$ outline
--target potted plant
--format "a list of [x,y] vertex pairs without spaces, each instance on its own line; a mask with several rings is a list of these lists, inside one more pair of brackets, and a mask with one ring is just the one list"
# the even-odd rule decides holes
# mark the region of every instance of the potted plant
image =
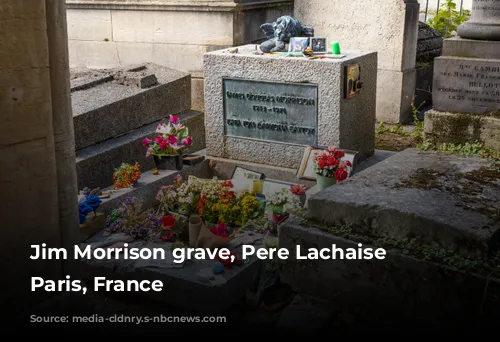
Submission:
[[123,163],[120,167],[116,168],[113,174],[113,180],[115,189],[123,189],[131,187],[135,185],[139,180],[141,178],[140,165],[136,163],[132,165],[127,163]]
[[331,186],[348,178],[352,165],[350,161],[344,161],[341,159],[345,156],[344,152],[331,145],[324,151],[317,151],[313,157],[313,167],[316,174],[317,188],[319,192]]
[[290,213],[294,212],[302,208],[302,204],[299,197],[293,194],[289,188],[284,188],[274,192],[266,199],[268,211],[269,209],[272,213],[272,218],[275,223],[279,224],[288,218]]
[[171,115],[168,124],[162,123],[158,125],[155,133],[159,135],[152,140],[147,138],[143,139],[143,144],[147,148],[146,157],[153,156],[157,169],[169,170],[170,169],[182,170],[183,164],[181,150],[186,147],[192,145],[192,137],[190,137],[188,128],[180,123],[178,116]]

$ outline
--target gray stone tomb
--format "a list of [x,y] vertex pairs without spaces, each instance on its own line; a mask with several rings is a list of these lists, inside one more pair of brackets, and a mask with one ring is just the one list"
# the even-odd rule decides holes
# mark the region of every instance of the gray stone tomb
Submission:
[[[247,162],[289,169],[298,169],[306,145],[322,146],[335,145],[341,148],[358,151],[361,160],[374,154],[374,137],[377,69],[377,53],[344,51],[345,58],[329,58],[318,60],[311,60],[305,57],[292,57],[270,54],[260,55],[255,53],[256,45],[239,46],[235,55],[224,50],[207,53],[204,59],[207,156],[240,162]],[[359,65],[362,88],[351,98],[345,94],[348,83],[347,68]]]

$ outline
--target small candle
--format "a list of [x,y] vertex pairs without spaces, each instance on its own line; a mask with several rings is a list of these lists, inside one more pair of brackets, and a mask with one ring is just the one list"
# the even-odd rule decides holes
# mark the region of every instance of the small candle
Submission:
[[331,45],[332,49],[332,54],[336,55],[340,55],[341,51],[340,50],[340,45],[338,41],[333,41]]
[[251,192],[255,193],[256,194],[260,194],[263,192],[263,188],[264,182],[263,180],[253,180],[251,188]]

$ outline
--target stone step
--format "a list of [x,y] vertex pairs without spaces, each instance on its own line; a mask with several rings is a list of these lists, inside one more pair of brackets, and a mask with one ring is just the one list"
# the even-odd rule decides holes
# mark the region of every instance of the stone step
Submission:
[[[296,259],[296,246],[300,244],[302,256],[306,254],[308,248],[331,250],[333,244],[338,250],[358,249],[358,243],[363,242],[363,247],[375,247],[353,236],[347,239],[313,225],[304,226],[301,219],[292,217],[281,225],[279,237],[279,246],[290,251],[288,259],[280,262],[280,276],[283,282],[290,285],[294,291],[328,301],[332,309],[341,312],[359,314],[366,312],[371,319],[392,322],[408,321],[417,317],[427,323],[459,319],[474,321],[481,315],[482,320],[498,321],[500,314],[500,280],[494,272],[490,276],[466,273],[452,267],[402,254],[394,250],[388,250],[384,259],[363,260],[341,259],[337,251],[337,259],[317,260]],[[331,206],[329,211],[339,211],[335,207]]]
[[[122,162],[133,163],[137,162],[141,165],[141,169],[145,171],[153,169],[155,165],[152,157],[147,158],[145,154],[146,150],[142,143],[143,138],[153,136],[159,122],[165,122],[168,118],[164,119],[133,130],[121,136],[107,140],[98,144],[81,149],[76,152],[77,156],[76,163],[79,189],[86,187],[96,188],[97,187],[105,188],[113,183],[112,176],[114,169],[120,166]],[[190,134],[193,138],[193,145],[185,150],[185,153],[191,153],[205,149],[205,137],[204,114],[196,111],[188,111],[183,113],[179,114],[180,121],[189,128]]]
[[167,117],[191,109],[191,76],[185,73],[153,64],[147,64],[132,68],[100,70],[80,69],[72,70],[71,79],[72,104],[75,135],[76,150],[96,144]]
[[394,239],[413,239],[417,242],[452,250],[465,256],[478,257],[494,253],[500,249],[500,178],[497,173],[488,170],[488,161],[478,158],[465,158],[452,155],[423,152],[416,149],[407,149],[361,172],[350,179],[316,194],[308,199],[308,208],[309,216],[316,221],[339,226],[350,224],[357,233],[373,236],[382,237],[387,236]]

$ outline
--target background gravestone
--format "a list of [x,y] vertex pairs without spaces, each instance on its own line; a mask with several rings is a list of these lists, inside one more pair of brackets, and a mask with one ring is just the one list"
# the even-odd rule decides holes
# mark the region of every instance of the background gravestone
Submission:
[[443,56],[435,59],[435,69],[433,91],[433,98],[434,110],[426,112],[425,129],[425,136],[437,142],[462,143],[466,141],[480,141],[487,146],[496,149],[500,149],[500,73],[500,0],[474,0],[470,21],[464,23],[458,29],[459,38],[445,40],[443,50]]

